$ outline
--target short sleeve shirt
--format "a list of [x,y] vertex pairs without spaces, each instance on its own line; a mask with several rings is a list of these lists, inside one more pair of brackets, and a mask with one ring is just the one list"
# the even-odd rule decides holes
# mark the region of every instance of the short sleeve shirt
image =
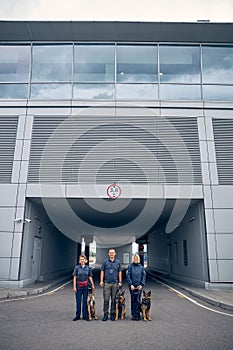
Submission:
[[119,260],[117,260],[111,261],[110,259],[106,259],[101,266],[101,271],[104,271],[104,281],[105,283],[116,284],[118,283],[118,275],[122,270],[122,268]]
[[87,280],[89,278],[87,277],[92,277],[93,274],[92,273],[91,268],[90,270],[89,266],[82,267],[81,265],[77,265],[77,267],[76,265],[73,272],[73,276],[75,276],[77,277],[77,281],[82,282]]

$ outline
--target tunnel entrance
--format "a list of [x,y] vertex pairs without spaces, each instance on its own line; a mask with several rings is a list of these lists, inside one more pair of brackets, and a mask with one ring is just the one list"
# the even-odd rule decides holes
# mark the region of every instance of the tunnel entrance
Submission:
[[[203,200],[191,200],[186,212],[182,219],[170,233],[166,233],[166,226],[175,204],[175,199],[164,200],[160,199],[130,199],[118,199],[120,210],[110,211],[103,211],[103,204],[99,205],[99,198],[94,198],[87,201],[81,198],[70,198],[67,202],[69,206],[69,212],[64,206],[64,198],[47,198],[46,203],[40,198],[28,198],[26,208],[27,216],[32,219],[30,226],[25,226],[21,262],[21,278],[29,278],[33,273],[32,261],[34,256],[33,247],[35,237],[40,238],[41,249],[40,256],[39,279],[43,280],[52,278],[56,276],[71,272],[77,261],[78,254],[81,253],[82,241],[85,240],[85,253],[90,258],[90,247],[94,240],[96,247],[94,259],[98,267],[107,256],[108,248],[115,247],[118,257],[123,263],[128,255],[127,263],[131,261],[131,256],[134,250],[133,243],[137,243],[138,252],[142,255],[142,261],[146,258],[147,270],[168,275],[175,278],[182,278],[186,280],[207,281],[208,277],[206,244],[205,223],[203,205]],[[140,250],[140,246],[146,244],[147,249],[146,254]],[[104,206],[109,207],[112,200],[104,200]],[[149,206],[145,209],[148,201],[150,201]]]

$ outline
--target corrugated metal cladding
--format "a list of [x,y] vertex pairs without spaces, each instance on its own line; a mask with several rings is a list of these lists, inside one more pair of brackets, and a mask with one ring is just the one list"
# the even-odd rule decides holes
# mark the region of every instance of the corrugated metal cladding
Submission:
[[221,119],[213,118],[213,125],[215,144],[215,148],[217,164],[218,178],[220,185],[233,185],[233,119]]
[[0,183],[11,183],[11,179],[14,156],[16,137],[18,120],[18,116],[10,116],[12,117],[2,115],[0,119],[0,175]]
[[197,122],[196,117],[173,117],[165,118],[154,116],[121,116],[79,115],[77,116],[35,116],[34,120],[28,178],[28,182],[99,183],[128,182],[133,183],[191,183],[198,184],[202,183]]

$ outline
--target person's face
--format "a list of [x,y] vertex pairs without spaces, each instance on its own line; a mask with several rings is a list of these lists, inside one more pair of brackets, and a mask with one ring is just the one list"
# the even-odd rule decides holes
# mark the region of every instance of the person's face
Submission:
[[80,264],[83,265],[85,264],[85,259],[86,258],[82,257],[80,259]]
[[135,255],[133,261],[134,259],[134,263],[138,263],[138,257],[136,256]]
[[110,259],[114,259],[116,254],[115,250],[109,250],[109,255]]

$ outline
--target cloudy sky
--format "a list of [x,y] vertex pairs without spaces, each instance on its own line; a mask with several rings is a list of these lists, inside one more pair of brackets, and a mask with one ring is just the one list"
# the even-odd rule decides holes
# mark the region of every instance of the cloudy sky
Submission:
[[209,20],[213,22],[233,22],[233,0],[0,0],[0,20],[7,20],[11,19],[20,20],[97,20],[132,21],[160,21],[195,22],[198,20]]

